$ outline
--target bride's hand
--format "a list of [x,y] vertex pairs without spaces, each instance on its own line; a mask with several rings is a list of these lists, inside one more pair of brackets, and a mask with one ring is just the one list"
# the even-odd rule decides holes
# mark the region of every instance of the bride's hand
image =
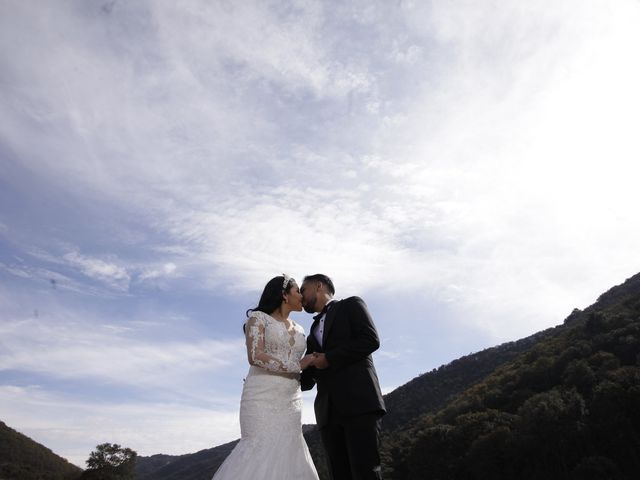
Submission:
[[304,370],[310,366],[313,366],[313,363],[315,359],[315,357],[313,353],[304,356],[300,361],[300,366],[301,370]]

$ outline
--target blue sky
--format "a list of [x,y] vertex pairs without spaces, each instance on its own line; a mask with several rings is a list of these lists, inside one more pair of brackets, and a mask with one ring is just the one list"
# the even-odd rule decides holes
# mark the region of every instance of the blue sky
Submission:
[[[603,291],[640,271],[639,163],[640,64],[638,60],[640,5],[637,1],[423,2],[257,2],[203,1],[121,2],[113,1],[4,1],[0,5],[0,419],[80,466],[98,442],[118,442],[144,455],[189,453],[238,438],[238,400],[247,368],[241,329],[245,310],[255,304],[266,280],[285,271],[298,279],[322,271],[335,279],[339,297],[360,294],[369,304],[383,341],[375,359],[385,392],[458,357],[559,324],[574,307],[585,308]],[[305,422],[312,423],[312,394],[305,396]],[[311,317],[301,312],[292,318],[308,329]]]

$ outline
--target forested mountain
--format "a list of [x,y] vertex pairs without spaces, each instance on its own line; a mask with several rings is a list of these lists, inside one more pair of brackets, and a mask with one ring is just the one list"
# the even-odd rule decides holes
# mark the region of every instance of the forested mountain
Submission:
[[71,464],[66,460],[56,455],[49,449],[7,426],[6,424],[0,421],[0,480],[70,480],[78,478],[83,470]]
[[232,442],[191,454],[187,454],[178,456],[160,455],[155,455],[148,457],[138,457],[136,466],[137,480],[154,480],[158,479],[167,480],[211,480],[213,474],[238,442],[237,440]]
[[459,394],[503,365],[511,361],[523,352],[529,349],[538,342],[553,335],[553,329],[549,329],[515,342],[511,342],[462,357],[447,364],[417,377],[386,395],[385,400],[389,412],[384,418],[384,427],[386,431],[393,431],[404,427],[423,414],[436,411],[444,406],[453,397]]
[[[148,457],[137,457],[136,471],[138,480],[210,480],[214,473],[238,442],[238,440],[209,449],[203,450],[196,453],[177,456],[163,455],[155,455]],[[318,461],[324,458],[319,436],[314,425],[303,425],[303,432],[311,451],[316,453],[314,460],[320,468],[324,468],[324,464]]]
[[633,479],[640,470],[640,274],[602,295],[595,304],[583,311],[575,310],[565,321],[563,325],[547,331],[527,349],[448,402],[445,407],[423,415],[399,431],[388,433],[384,442],[386,478],[397,479],[592,479]]

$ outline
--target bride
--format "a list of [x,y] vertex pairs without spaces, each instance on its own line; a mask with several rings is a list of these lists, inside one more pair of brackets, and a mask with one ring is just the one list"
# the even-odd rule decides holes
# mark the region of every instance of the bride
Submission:
[[273,277],[266,285],[257,307],[247,312],[248,319],[244,327],[245,331],[248,359],[250,366],[241,397],[240,412],[241,439],[213,477],[214,480],[318,480],[318,476],[301,430],[301,418],[302,400],[299,381],[300,371],[312,364],[314,355],[303,356],[306,346],[303,328],[288,318],[290,311],[302,311],[302,296],[294,279],[286,275]]

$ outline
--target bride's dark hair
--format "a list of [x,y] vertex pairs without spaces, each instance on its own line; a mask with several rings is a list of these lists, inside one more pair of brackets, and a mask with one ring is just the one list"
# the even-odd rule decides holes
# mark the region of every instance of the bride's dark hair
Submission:
[[281,275],[271,279],[265,286],[257,306],[246,311],[247,318],[249,316],[251,311],[260,311],[267,314],[270,314],[276,310],[281,304],[283,300],[282,294],[289,292],[295,280],[291,277],[285,275]]

